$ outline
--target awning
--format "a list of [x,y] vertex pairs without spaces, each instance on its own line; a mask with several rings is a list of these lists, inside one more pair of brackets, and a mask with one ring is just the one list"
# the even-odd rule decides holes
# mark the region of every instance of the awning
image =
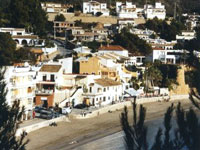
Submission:
[[138,92],[134,89],[132,88],[127,89],[129,90],[125,90],[125,94],[126,93],[133,97],[134,96],[139,96],[140,95],[139,92]]

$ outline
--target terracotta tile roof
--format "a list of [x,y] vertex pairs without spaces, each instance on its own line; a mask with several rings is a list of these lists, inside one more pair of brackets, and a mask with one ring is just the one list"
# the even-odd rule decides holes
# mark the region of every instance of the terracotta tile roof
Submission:
[[43,65],[40,70],[40,72],[57,72],[61,69],[61,65]]
[[97,50],[101,51],[105,50],[112,51],[121,51],[126,50],[124,48],[118,45],[108,45],[104,46],[99,47],[99,49]]
[[19,38],[26,39],[38,39],[38,36],[36,35],[16,35],[12,36],[12,38],[16,38],[21,39]]
[[95,83],[100,85],[103,86],[114,86],[121,85],[121,83],[107,78],[99,78],[101,79],[97,79],[96,78]]

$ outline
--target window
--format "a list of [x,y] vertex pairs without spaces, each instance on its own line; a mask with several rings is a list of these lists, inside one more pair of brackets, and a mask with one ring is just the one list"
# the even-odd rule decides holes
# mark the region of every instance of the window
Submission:
[[31,105],[32,103],[32,99],[30,98],[28,98],[28,104]]
[[29,86],[27,92],[30,93],[32,93],[32,88],[30,87]]
[[106,92],[106,88],[104,88],[104,92]]
[[51,81],[55,81],[55,75],[51,74],[50,79]]
[[17,35],[22,35],[22,33],[18,32],[17,31]]
[[43,81],[46,81],[47,80],[47,76],[45,75],[43,75]]
[[92,93],[92,87],[90,87],[90,93]]
[[140,62],[140,58],[136,58],[138,59],[135,61]]
[[103,101],[106,101],[106,97],[103,97]]

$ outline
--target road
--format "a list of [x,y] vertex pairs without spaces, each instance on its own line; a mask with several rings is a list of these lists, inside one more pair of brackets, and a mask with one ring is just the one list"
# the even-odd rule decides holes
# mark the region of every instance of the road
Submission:
[[[96,149],[94,150],[109,149],[123,149],[123,141],[122,137],[120,121],[119,117],[122,111],[117,111],[115,112],[109,113],[101,115],[95,118],[86,119],[80,120],[71,119],[71,123],[59,123],[57,127],[47,127],[31,133],[27,136],[30,140],[27,146],[27,150],[35,150],[33,149],[42,150],[67,150],[71,149],[78,150],[91,150]],[[148,136],[154,137],[159,126],[162,126],[162,119],[166,110],[171,104],[171,102],[157,102],[153,103],[148,103],[143,105],[147,108],[146,124],[148,127]],[[193,106],[189,100],[181,100],[182,105],[186,109]],[[129,108],[129,118],[132,118],[132,110],[133,109]],[[175,106],[179,101],[174,101]],[[154,138],[149,138],[152,140]],[[149,141],[150,143],[153,141]]]
[[50,40],[58,46],[59,55],[60,53],[61,56],[65,56],[67,54],[71,54],[71,51],[65,48],[65,42],[61,40]]

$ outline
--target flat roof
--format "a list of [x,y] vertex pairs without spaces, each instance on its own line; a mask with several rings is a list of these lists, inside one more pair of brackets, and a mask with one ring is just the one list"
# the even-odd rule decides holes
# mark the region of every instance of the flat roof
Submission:
[[121,85],[121,83],[107,78],[98,78],[100,79],[95,79],[95,83],[100,85],[103,86],[114,86]]
[[40,72],[57,72],[61,69],[61,65],[53,65],[45,64],[47,65],[43,65],[40,70]]

